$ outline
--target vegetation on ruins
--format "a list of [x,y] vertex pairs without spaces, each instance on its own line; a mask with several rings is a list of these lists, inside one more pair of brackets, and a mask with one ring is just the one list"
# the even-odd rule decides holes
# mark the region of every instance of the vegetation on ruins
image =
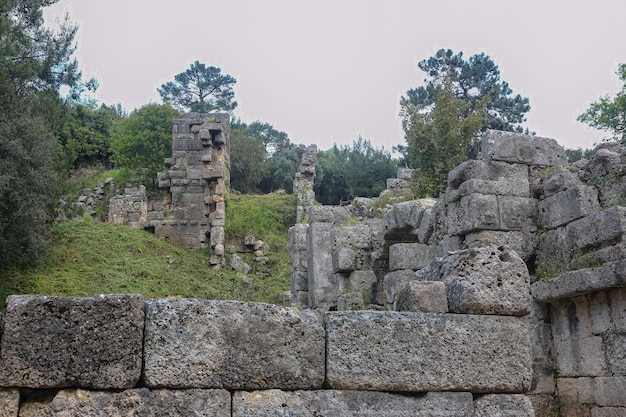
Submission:
[[386,179],[395,177],[397,169],[397,161],[393,159],[390,153],[383,148],[379,149],[374,148],[369,140],[360,137],[351,145],[334,146],[328,150],[318,152],[317,156],[315,185],[314,189],[317,201],[323,204],[335,205],[352,200],[355,197],[376,197],[386,188]]
[[626,144],[626,64],[621,63],[617,72],[619,78],[624,84],[621,89],[613,99],[607,95],[599,98],[598,101],[592,103],[586,111],[577,118],[578,121],[585,123],[594,128],[606,131],[612,134],[611,140],[619,140],[622,144]]
[[208,66],[195,60],[188,69],[174,76],[176,80],[164,83],[158,91],[164,101],[180,111],[207,112],[212,110],[231,111],[237,106],[234,96],[233,86],[237,82],[232,76],[221,73],[221,69],[213,66]]
[[453,168],[468,157],[474,155],[478,151],[477,133],[482,130],[493,129],[522,132],[526,113],[530,110],[529,99],[513,93],[507,82],[501,80],[498,66],[484,53],[473,55],[466,62],[461,51],[455,55],[451,50],[440,49],[433,57],[418,63],[419,68],[427,74],[425,85],[407,91],[406,96],[401,99],[401,114],[407,145],[394,148],[403,154],[405,163],[416,170],[413,181],[415,194],[420,197],[436,197],[446,190],[447,173]]
[[172,155],[172,122],[180,113],[167,104],[161,105],[152,103],[133,111],[128,118],[120,120],[116,129],[112,134],[110,147],[114,164],[118,167],[134,170],[142,169],[146,178],[156,179],[157,172],[165,170],[164,159]]

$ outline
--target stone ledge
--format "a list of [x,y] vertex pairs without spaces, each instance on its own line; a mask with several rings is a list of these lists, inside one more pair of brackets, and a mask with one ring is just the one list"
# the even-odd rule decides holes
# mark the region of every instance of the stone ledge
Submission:
[[540,302],[549,302],[612,288],[626,287],[626,260],[605,263],[602,267],[593,268],[589,268],[566,272],[555,278],[548,280],[535,282],[531,286],[531,293],[535,299]]

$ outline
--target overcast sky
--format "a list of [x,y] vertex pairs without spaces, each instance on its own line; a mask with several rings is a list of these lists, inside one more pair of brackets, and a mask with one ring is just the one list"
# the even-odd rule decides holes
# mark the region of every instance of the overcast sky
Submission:
[[607,135],[580,124],[575,119],[593,101],[606,94],[614,95],[620,87],[615,73],[619,62],[626,62],[626,0],[531,0],[521,1],[493,0],[426,1],[416,0],[220,0],[61,0],[52,10],[69,13],[71,19],[79,24],[77,56],[85,78],[95,77],[101,83],[95,97],[107,104],[121,103],[128,111],[151,102],[162,103],[156,89],[198,60],[236,78],[235,98],[239,104],[234,114],[245,122],[260,120],[288,133],[293,143],[316,144],[323,150],[334,144],[350,144],[360,135],[387,149],[404,142],[399,116],[399,99],[410,88],[422,85],[425,75],[417,67],[418,62],[431,56],[441,47],[463,52],[465,57],[485,51],[499,67],[502,79],[508,81],[514,92],[530,98],[531,109],[526,126],[541,136],[552,137],[568,148],[590,147]]

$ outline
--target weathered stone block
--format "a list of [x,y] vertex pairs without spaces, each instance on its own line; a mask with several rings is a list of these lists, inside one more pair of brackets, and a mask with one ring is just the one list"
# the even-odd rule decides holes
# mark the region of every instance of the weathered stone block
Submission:
[[606,361],[604,354],[602,339],[600,336],[578,336],[574,335],[567,337],[561,337],[555,334],[554,337],[554,344],[557,356],[557,366],[561,376],[566,377],[595,376],[600,376],[607,375],[608,371]]
[[139,295],[100,295],[90,298],[76,298],[33,296],[8,296],[4,319],[4,329],[1,345],[0,386],[39,388],[68,387],[80,387],[102,389],[120,389],[133,387],[141,375],[144,314],[143,297]]
[[18,389],[0,389],[0,417],[18,417],[20,406],[20,393]]
[[536,199],[510,196],[497,196],[499,215],[499,229],[505,231],[524,231],[533,233],[537,231],[537,222],[538,212]]
[[319,389],[324,379],[324,331],[313,314],[297,314],[292,310],[268,304],[180,299],[176,300],[151,300],[146,302],[146,320],[144,356],[144,378],[147,386],[179,388],[195,387],[237,389]]
[[388,273],[384,277],[383,287],[387,303],[392,310],[397,310],[398,297],[401,291],[408,282],[415,280],[415,272],[412,270],[399,270]]
[[316,223],[328,223],[338,225],[345,225],[351,216],[350,212],[346,207],[334,206],[313,206],[309,208],[309,224]]
[[398,296],[397,311],[404,311],[432,313],[448,313],[448,305],[445,285],[443,282],[427,281],[410,281],[402,288]]
[[416,279],[424,281],[442,281],[446,287],[449,312],[465,314],[490,314],[523,316],[529,314],[531,305],[530,286],[530,279],[527,268],[524,262],[515,252],[500,248],[487,247],[483,248],[474,248],[456,252],[444,258],[438,259],[416,273]]
[[552,195],[538,202],[538,220],[542,227],[553,229],[592,214],[599,212],[600,209],[597,190],[590,186],[580,185]]
[[532,359],[527,321],[518,317],[360,311],[356,312],[333,312],[325,314],[325,322],[327,338],[327,384],[334,389],[354,389],[380,391],[468,391],[476,393],[525,392],[530,387]]
[[364,308],[364,298],[361,292],[352,292],[339,295],[337,303],[337,310],[341,311],[360,310]]
[[529,165],[552,166],[562,166],[567,164],[568,158],[563,148],[553,139],[504,131],[488,130],[481,136],[482,150],[477,159],[509,162]]
[[535,252],[537,244],[536,234],[519,231],[499,231],[484,230],[473,232],[466,235],[463,243],[468,248],[472,248],[492,246],[497,247],[504,247],[512,250],[518,253],[523,260],[527,261]]
[[512,164],[504,162],[479,160],[469,160],[459,165],[448,174],[448,184],[451,190],[458,190],[463,195],[478,193],[505,196],[530,197],[530,189],[528,171],[528,167],[520,164]]
[[548,197],[571,188],[579,186],[583,184],[577,174],[567,169],[562,169],[549,176],[543,183],[544,196]]
[[356,252],[350,248],[343,247],[333,252],[333,262],[334,268],[336,272],[350,272],[356,270]]
[[365,292],[372,292],[377,282],[377,278],[373,270],[360,270],[358,271],[353,271],[349,276],[349,281],[350,289],[354,291]]
[[233,417],[274,417],[287,416],[310,417],[374,417],[410,417],[414,416],[433,417],[473,417],[472,395],[467,392],[431,392],[418,396],[408,396],[380,392],[323,390],[315,391],[300,391],[288,392],[276,390],[246,392],[238,391],[233,394]]
[[474,401],[475,413],[475,417],[535,417],[535,415],[531,401],[526,395],[518,394],[487,394]]
[[417,236],[423,214],[425,210],[434,206],[437,200],[429,199],[421,199],[417,200],[404,202],[394,205],[392,209],[383,215],[382,224],[383,238],[387,241],[402,242],[417,241]]
[[568,239],[571,243],[571,247],[582,250],[621,240],[626,230],[626,207],[616,206],[581,219],[567,225],[566,230]]
[[435,257],[436,248],[428,245],[417,243],[398,243],[389,247],[389,270],[393,271],[405,269],[411,269],[415,270],[423,268]]
[[626,377],[622,376],[617,377],[598,377],[594,378],[595,398],[596,403],[598,406],[609,407],[626,407]]
[[331,243],[334,249],[339,249],[343,247],[349,247],[355,249],[369,249],[372,245],[372,232],[370,228],[367,224],[359,224],[355,226],[345,227],[334,227],[331,231]]
[[531,292],[534,298],[540,302],[551,302],[559,299],[573,297],[579,295],[610,288],[626,286],[626,260],[607,263],[600,267],[583,269],[575,271],[570,271],[562,274],[556,278],[534,282],[531,287]]
[[309,306],[313,308],[317,308],[321,310],[327,310],[332,307],[336,306],[336,282],[330,242],[332,224],[328,223],[311,223],[307,230],[308,266],[307,268],[309,276],[308,288],[309,292]]
[[464,235],[473,231],[482,230],[499,230],[500,226],[500,216],[498,206],[497,196],[493,195],[471,194],[464,196],[457,202],[451,202],[448,206],[447,229],[449,235]]
[[591,417],[626,417],[626,407],[595,407],[591,409]]
[[33,402],[25,403],[20,411],[20,417],[65,417],[69,416],[96,417],[106,416],[117,417],[133,416],[138,417],[151,417],[155,416],[166,417],[192,416],[203,417],[231,417],[231,394],[225,390],[204,390],[200,389],[178,390],[151,390],[144,388],[114,392],[75,390],[63,390],[58,392],[50,402]]
[[608,295],[610,308],[610,319],[612,327],[615,331],[623,333],[626,332],[626,288],[617,288],[609,291]]

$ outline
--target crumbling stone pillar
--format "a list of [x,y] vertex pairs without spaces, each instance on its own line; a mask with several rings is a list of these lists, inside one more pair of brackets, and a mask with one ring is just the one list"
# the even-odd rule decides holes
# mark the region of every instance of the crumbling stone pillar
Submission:
[[188,113],[175,120],[173,126],[172,157],[165,160],[165,164],[169,167],[169,171],[159,175],[159,186],[169,191],[170,195],[165,208],[167,215],[155,225],[155,234],[185,246],[196,249],[211,247],[212,253],[211,265],[221,265],[224,261],[224,240],[225,208],[224,195],[229,186],[230,172],[230,116],[225,113]]
[[317,149],[316,145],[311,145],[305,152],[302,158],[301,168],[299,173],[296,173],[294,181],[294,194],[297,195],[297,223],[308,223],[308,209],[314,205],[315,199],[315,194],[313,190],[315,175],[315,166],[317,154]]

